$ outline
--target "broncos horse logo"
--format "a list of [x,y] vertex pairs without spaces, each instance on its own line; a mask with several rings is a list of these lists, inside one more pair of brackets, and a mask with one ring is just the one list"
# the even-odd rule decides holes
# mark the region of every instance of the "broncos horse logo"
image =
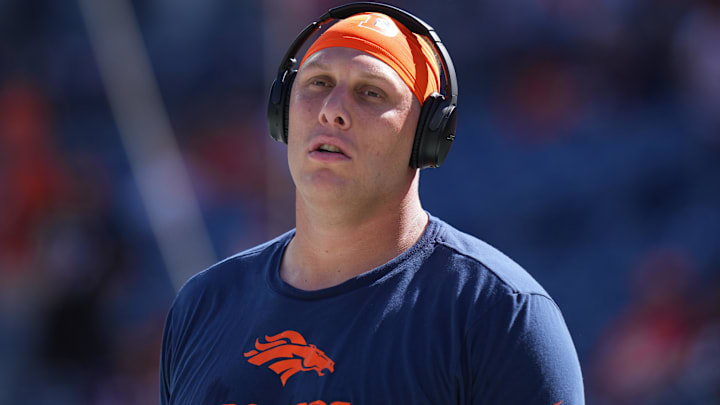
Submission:
[[283,386],[291,376],[301,371],[316,371],[320,377],[324,375],[323,369],[334,373],[334,362],[313,344],[308,345],[302,334],[295,331],[288,330],[273,336],[265,336],[266,342],[262,343],[256,338],[255,349],[244,353],[244,357],[249,357],[248,362],[257,366],[272,362],[268,367],[277,374],[279,374]]

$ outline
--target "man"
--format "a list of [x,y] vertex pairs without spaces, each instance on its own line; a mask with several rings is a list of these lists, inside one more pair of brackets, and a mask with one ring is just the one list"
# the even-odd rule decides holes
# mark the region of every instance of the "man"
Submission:
[[222,261],[188,281],[180,291],[168,315],[163,341],[160,390],[162,404],[315,404],[508,404],[579,405],[584,403],[581,373],[573,344],[558,308],[545,291],[519,266],[487,244],[458,231],[423,210],[418,195],[419,169],[410,166],[422,104],[441,88],[440,71],[432,46],[394,19],[379,13],[363,13],[338,21],[313,43],[301,64],[289,93],[288,162],[296,188],[296,228],[276,239]]

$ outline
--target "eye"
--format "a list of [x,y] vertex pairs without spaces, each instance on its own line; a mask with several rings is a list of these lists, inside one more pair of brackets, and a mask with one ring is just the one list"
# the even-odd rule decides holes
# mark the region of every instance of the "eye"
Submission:
[[380,93],[377,92],[372,90],[365,90],[364,93],[367,96],[374,98],[379,98],[381,97]]
[[360,93],[364,96],[371,99],[379,99],[377,100],[384,98],[384,93],[380,90],[376,88],[372,87],[366,87],[362,89],[361,89]]
[[323,87],[329,87],[330,85],[331,84],[327,81],[322,79],[313,79],[309,82],[312,86]]

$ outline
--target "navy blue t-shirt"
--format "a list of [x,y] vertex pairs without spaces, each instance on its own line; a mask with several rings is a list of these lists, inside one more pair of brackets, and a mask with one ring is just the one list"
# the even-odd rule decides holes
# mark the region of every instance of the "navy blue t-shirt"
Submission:
[[194,276],[180,290],[168,314],[163,335],[160,380],[161,404],[210,405],[349,405],[391,404],[584,405],[582,378],[576,351],[558,306],[526,271],[495,249],[431,216],[426,230],[417,243],[392,261],[336,286],[314,291],[299,290],[282,281],[278,272],[285,247],[294,235],[294,230],[266,243],[231,257]]

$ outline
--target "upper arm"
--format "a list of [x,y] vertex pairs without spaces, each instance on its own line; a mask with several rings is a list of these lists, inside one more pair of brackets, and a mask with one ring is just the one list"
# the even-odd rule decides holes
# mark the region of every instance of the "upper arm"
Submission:
[[171,384],[172,372],[171,362],[172,346],[172,309],[168,312],[163,331],[161,352],[159,376],[159,385],[160,405],[169,405],[170,403]]
[[565,405],[584,405],[584,396],[581,370],[572,339],[559,309],[551,299],[543,295],[529,294],[513,294],[486,311],[470,328],[468,337],[469,367],[472,404],[524,404],[555,405],[561,402]]

